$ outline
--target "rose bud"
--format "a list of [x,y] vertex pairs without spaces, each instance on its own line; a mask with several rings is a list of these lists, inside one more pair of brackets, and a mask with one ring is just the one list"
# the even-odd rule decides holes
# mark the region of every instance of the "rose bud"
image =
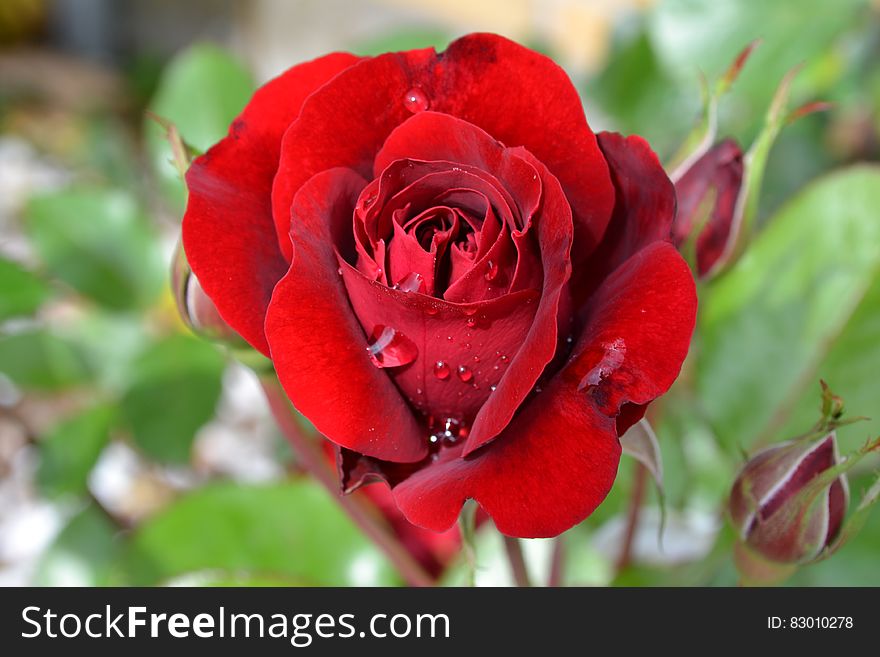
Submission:
[[213,302],[204,292],[197,278],[191,270],[180,243],[178,243],[173,257],[171,275],[171,286],[178,312],[184,323],[195,333],[209,339],[230,343],[235,346],[241,346],[245,344],[239,335],[223,320]]
[[695,285],[688,267],[669,240],[675,205],[674,187],[644,139],[591,131],[577,91],[563,71],[548,58],[496,35],[474,34],[453,42],[443,54],[427,48],[366,58],[336,53],[292,68],[258,90],[223,140],[195,160],[186,175],[189,194],[182,239],[194,273],[224,319],[252,346],[270,358],[289,401],[342,452],[342,488],[348,491],[367,481],[383,481],[409,523],[442,532],[454,524],[466,499],[476,499],[504,534],[527,537],[554,536],[584,519],[603,501],[615,480],[621,451],[619,437],[644,414],[646,406],[671,386],[687,353],[696,315]]
[[722,256],[730,251],[729,241],[734,234],[733,224],[737,214],[737,206],[743,181],[743,154],[738,144],[732,139],[727,139],[710,148],[684,171],[675,184],[678,206],[672,232],[673,243],[686,254],[692,253],[698,276],[703,278],[718,265]]
[[817,486],[813,480],[841,462],[838,455],[835,431],[831,431],[819,440],[799,439],[774,446],[760,452],[750,459],[739,474],[732,489],[729,504],[730,516],[744,544],[766,559],[779,563],[801,563],[813,560],[836,539],[841,528],[848,504],[848,487],[845,474],[841,474],[827,485]]

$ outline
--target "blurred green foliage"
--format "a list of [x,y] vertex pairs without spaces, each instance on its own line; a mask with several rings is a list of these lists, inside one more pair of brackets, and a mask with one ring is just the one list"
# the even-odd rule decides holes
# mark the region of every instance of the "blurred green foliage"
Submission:
[[[39,563],[38,584],[147,585],[180,582],[226,585],[299,584],[399,584],[389,564],[318,486],[295,473],[261,485],[192,476],[196,433],[215,417],[228,357],[216,347],[184,333],[168,293],[167,264],[187,195],[159,125],[143,116],[146,109],[176,124],[186,142],[202,152],[222,137],[253,91],[255,82],[242,63],[216,45],[198,44],[176,55],[156,80],[156,62],[148,57],[128,70],[134,107],[71,114],[61,121],[78,135],[55,148],[39,130],[24,135],[75,173],[71,185],[33,195],[20,216],[21,231],[33,254],[31,260],[0,256],[0,371],[27,399],[79,399],[34,436],[40,459],[35,479],[42,494],[63,508],[67,523]],[[802,432],[816,419],[820,376],[845,398],[850,415],[878,415],[880,348],[880,171],[876,164],[844,165],[877,160],[880,128],[880,20],[865,0],[766,2],[759,0],[665,0],[617,25],[606,67],[579,83],[592,125],[645,135],[663,158],[672,154],[699,113],[699,72],[713,80],[748,41],[764,39],[721,107],[720,134],[751,141],[778,82],[791,67],[804,63],[794,89],[795,104],[817,99],[834,101],[833,110],[786,128],[771,156],[761,204],[764,227],[742,261],[727,274],[702,288],[699,332],[681,381],[652,411],[664,458],[666,496],[672,513],[698,511],[723,527],[708,555],[695,562],[661,566],[638,563],[616,574],[612,558],[592,545],[603,529],[627,512],[634,468],[627,460],[608,499],[591,518],[565,535],[566,583],[638,585],[733,585],[738,581],[730,559],[731,531],[723,525],[722,506],[744,450]],[[145,516],[125,517],[93,496],[89,482],[107,445],[126,444],[153,470],[191,477]],[[876,512],[862,535],[829,561],[798,571],[791,584],[880,585],[875,555],[880,547],[880,516]],[[401,30],[351,47],[362,54],[443,44],[452,37],[443,30]],[[478,577],[506,571],[501,543],[488,525],[477,535]],[[543,581],[549,557],[546,541],[526,544],[533,579]],[[842,429],[843,444],[851,446],[880,431],[880,419]],[[33,99],[3,98],[0,114],[5,129],[17,111],[33,115]],[[441,581],[450,585],[465,581],[466,565],[456,561]],[[852,475],[854,497],[872,481],[869,468]],[[553,43],[541,47],[553,56]]]

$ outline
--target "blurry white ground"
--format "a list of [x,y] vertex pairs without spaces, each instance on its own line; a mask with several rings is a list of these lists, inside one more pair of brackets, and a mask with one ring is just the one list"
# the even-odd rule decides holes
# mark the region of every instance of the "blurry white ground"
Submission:
[[[270,480],[284,474],[277,456],[279,440],[255,376],[243,366],[231,364],[224,375],[222,396],[215,419],[200,429],[194,446],[192,468],[168,469],[149,464],[123,441],[113,441],[103,452],[89,479],[90,492],[108,512],[129,524],[154,511],[177,492],[215,475],[250,482]],[[35,438],[83,402],[80,398],[33,395],[24,396],[4,377],[0,376],[0,586],[28,585],[40,557],[74,510],[63,502],[51,502],[40,496],[34,478],[39,458]],[[61,188],[71,177],[62,168],[39,155],[29,144],[15,137],[0,136],[0,252],[3,256],[23,263],[32,263],[32,253],[18,226],[18,215],[31,194]],[[77,583],[75,575],[65,581]],[[52,309],[45,313],[51,322]],[[169,234],[169,242],[177,237]]]

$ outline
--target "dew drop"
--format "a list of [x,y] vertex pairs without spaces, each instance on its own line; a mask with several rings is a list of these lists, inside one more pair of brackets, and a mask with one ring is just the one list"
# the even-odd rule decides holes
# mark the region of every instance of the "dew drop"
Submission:
[[435,377],[440,380],[445,380],[449,378],[450,374],[450,369],[448,365],[443,361],[437,361],[433,368],[433,372]]
[[337,270],[337,274],[340,276],[344,275],[343,274],[343,270],[342,267],[339,267]]
[[459,379],[463,382],[470,382],[473,378],[473,374],[471,370],[465,365],[460,365],[457,370],[457,374]]
[[468,316],[472,316],[476,314],[477,310],[478,309],[474,306],[470,306],[472,307],[466,307],[463,311],[464,315]]
[[624,340],[622,338],[618,338],[610,343],[603,344],[604,354],[600,360],[583,378],[578,385],[578,389],[582,390],[590,386],[596,386],[603,380],[609,377],[621,366],[625,359],[626,347]]
[[427,110],[429,105],[428,99],[422,91],[417,88],[413,88],[406,93],[403,100],[405,108],[412,113],[416,113]]
[[418,349],[414,343],[402,333],[390,327],[378,325],[373,329],[372,339],[366,349],[373,364],[380,368],[397,367],[409,364],[418,357]]
[[480,362],[480,358],[478,355],[474,355],[473,358],[473,360],[475,363],[479,363]]
[[422,275],[416,272],[411,272],[396,283],[393,288],[407,293],[416,292],[420,292],[424,281],[424,279]]
[[447,335],[447,339],[450,343],[451,342],[454,340],[453,336],[449,335],[448,337]]
[[498,265],[491,260],[489,260],[487,264],[487,270],[485,274],[485,278],[487,281],[491,281],[495,279],[498,275],[499,269]]
[[490,392],[494,392],[497,388],[497,386],[495,385],[490,385],[489,388]]
[[466,321],[466,324],[468,328],[474,328],[476,325],[476,319],[473,317],[468,317]]
[[429,305],[425,310],[426,314],[429,316],[435,316],[437,315],[439,311],[435,306],[431,305]]
[[500,354],[499,357],[500,361],[505,363],[509,361],[509,357],[508,356],[504,354]]
[[433,430],[433,423],[429,424],[429,428],[432,428],[432,432],[429,437],[429,441],[434,444],[442,441],[451,444],[455,443],[459,438],[466,437],[469,432],[468,427],[458,420],[450,417],[445,420],[439,429]]

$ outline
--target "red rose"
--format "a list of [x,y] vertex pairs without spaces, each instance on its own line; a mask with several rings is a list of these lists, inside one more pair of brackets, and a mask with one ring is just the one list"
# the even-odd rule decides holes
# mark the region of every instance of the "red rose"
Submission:
[[338,53],[294,67],[259,90],[223,140],[194,162],[187,176],[190,196],[183,227],[184,247],[193,270],[225,321],[271,359],[289,399],[338,448],[344,490],[376,477],[390,483],[396,504],[413,524],[440,531],[453,525],[466,498],[475,498],[506,535],[551,537],[583,519],[604,499],[616,475],[620,451],[618,438],[675,379],[688,348],[697,303],[689,268],[668,241],[675,205],[673,187],[649,146],[640,138],[590,132],[578,95],[563,71],[547,58],[495,35],[471,35],[454,42],[443,54],[427,49],[363,58]]

